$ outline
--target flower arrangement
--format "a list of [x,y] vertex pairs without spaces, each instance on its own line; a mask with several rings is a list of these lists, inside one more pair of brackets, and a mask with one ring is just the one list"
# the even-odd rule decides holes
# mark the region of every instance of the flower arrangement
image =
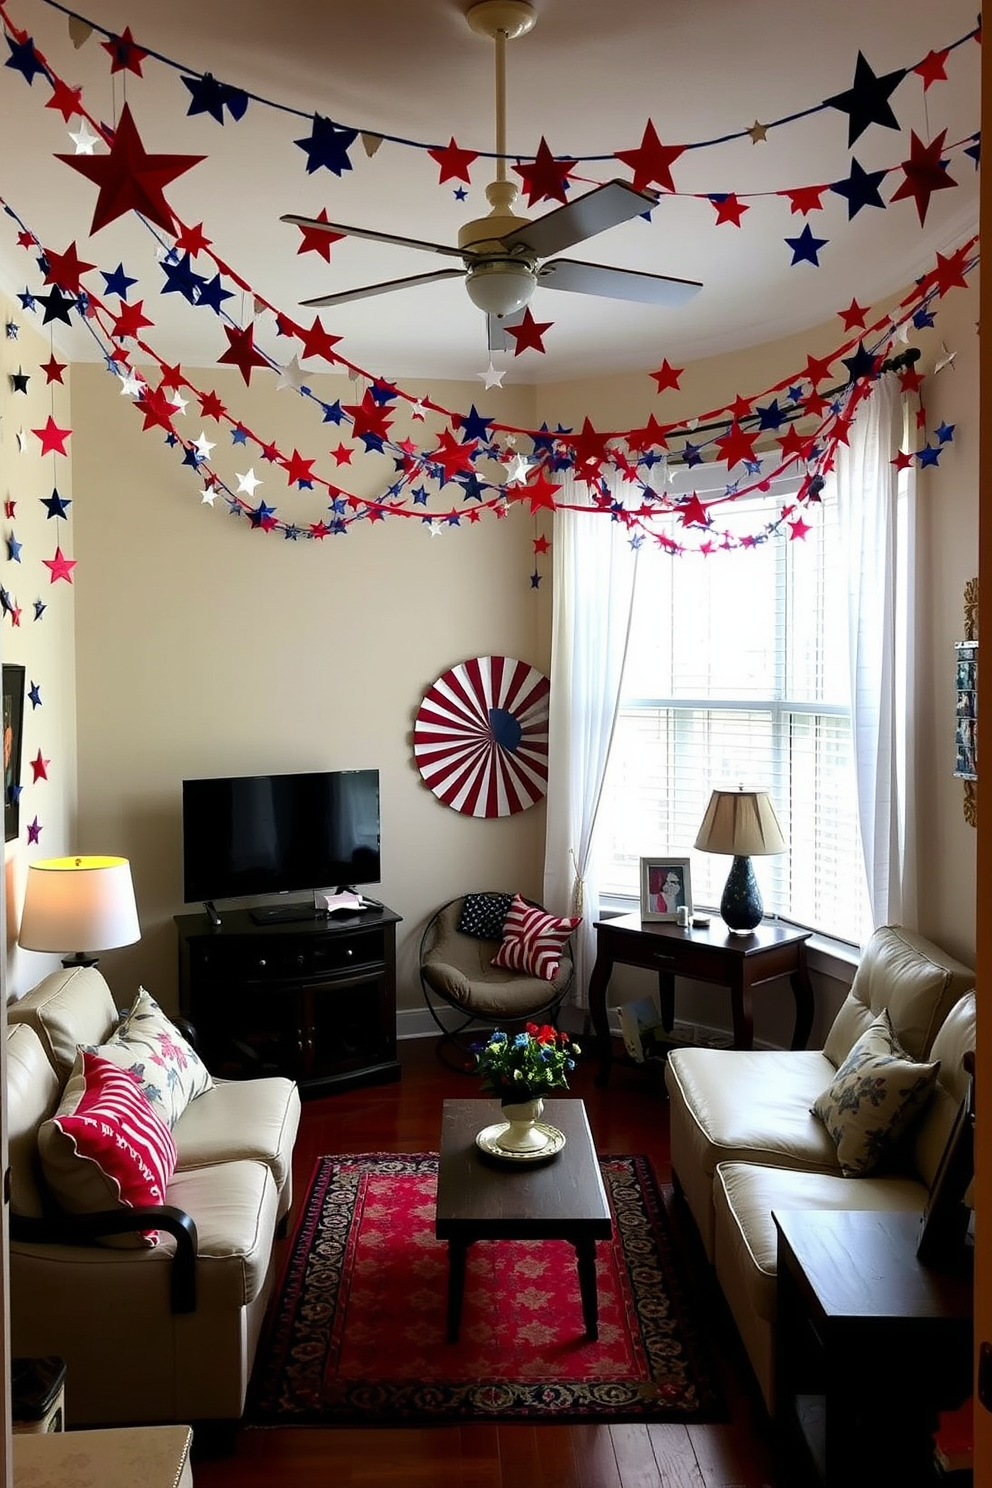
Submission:
[[524,1031],[511,1037],[501,1030],[494,1030],[487,1042],[476,1047],[476,1071],[482,1075],[484,1092],[500,1097],[503,1105],[541,1097],[557,1089],[569,1087],[567,1076],[581,1051],[568,1034],[548,1025],[528,1023]]

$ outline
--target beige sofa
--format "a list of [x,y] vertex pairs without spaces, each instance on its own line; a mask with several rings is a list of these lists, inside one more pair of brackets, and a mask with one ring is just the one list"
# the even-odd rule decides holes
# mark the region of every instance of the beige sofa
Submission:
[[69,1426],[235,1420],[240,1417],[274,1269],[274,1239],[292,1204],[292,1155],[301,1105],[294,1082],[280,1078],[215,1083],[188,1103],[171,1131],[178,1159],[157,1224],[160,1243],[143,1249],[137,1234],[85,1236],[89,1217],[67,1217],[54,1201],[39,1158],[39,1130],[58,1108],[79,1046],[106,1046],[119,1022],[108,985],[96,967],[56,971],[8,1009],[7,1087],[11,1193],[10,1291],[12,1352],[18,1356],[60,1355],[66,1362],[66,1415]]
[[[893,1209],[922,1211],[968,1084],[963,1057],[975,1044],[974,972],[920,936],[893,925],[876,930],[860,961],[850,992],[832,1025],[823,1050],[723,1050],[692,1047],[671,1052],[667,1064],[673,1177],[686,1199],[746,1349],[769,1411],[774,1409],[774,1338],[777,1234],[771,1216],[776,1209]],[[914,1061],[939,1060],[940,1068],[929,1100],[880,1166],[866,1176],[844,1177],[832,1134],[811,1108],[867,1027],[886,1008],[898,1040]]]

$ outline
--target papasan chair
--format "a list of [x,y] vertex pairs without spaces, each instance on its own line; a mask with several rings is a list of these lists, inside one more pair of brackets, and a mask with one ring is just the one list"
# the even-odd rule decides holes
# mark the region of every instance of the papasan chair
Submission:
[[[509,1028],[529,1021],[556,1022],[559,1010],[573,980],[574,968],[567,936],[580,921],[554,918],[532,901],[508,893],[475,892],[448,901],[432,916],[422,935],[419,957],[419,968],[426,1006],[441,1033],[437,1053],[447,1064],[469,1073],[475,1065],[466,1031],[474,1024],[480,1029]],[[549,977],[518,967],[492,964],[507,942],[503,936],[509,914],[510,960],[523,961],[554,974]],[[528,951],[522,957],[513,940],[513,929],[525,919],[531,932]],[[539,942],[544,948],[543,956],[528,953]],[[514,911],[515,899],[523,907]]]

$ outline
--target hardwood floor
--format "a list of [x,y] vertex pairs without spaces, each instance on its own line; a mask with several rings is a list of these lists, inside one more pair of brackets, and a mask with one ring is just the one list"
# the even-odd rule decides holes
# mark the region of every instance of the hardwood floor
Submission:
[[[708,1426],[502,1426],[483,1424],[456,1427],[404,1428],[286,1428],[240,1429],[232,1456],[195,1460],[195,1488],[388,1488],[605,1488],[768,1488],[773,1482],[767,1418],[715,1284],[700,1264],[699,1243],[678,1200],[671,1205],[673,1225],[687,1264],[700,1270],[700,1294],[732,1417],[726,1423]],[[441,1100],[475,1094],[474,1081],[448,1068],[437,1058],[434,1039],[401,1044],[402,1081],[305,1102],[294,1162],[295,1192],[305,1194],[317,1157],[334,1152],[437,1151]],[[597,1149],[604,1152],[649,1154],[660,1182],[670,1175],[667,1107],[658,1068],[614,1064],[608,1090],[594,1087],[595,1063],[583,1061],[572,1079],[572,1092],[585,1100]]]

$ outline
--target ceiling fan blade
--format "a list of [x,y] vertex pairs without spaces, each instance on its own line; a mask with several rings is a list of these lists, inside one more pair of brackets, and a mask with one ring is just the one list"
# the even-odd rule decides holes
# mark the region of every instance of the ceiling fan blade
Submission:
[[695,296],[702,287],[700,282],[569,260],[561,259],[542,264],[537,271],[539,287],[668,307],[680,306]]
[[341,304],[398,290],[462,276],[464,271],[453,269],[442,269],[429,273],[392,280],[304,300],[300,304],[305,307],[322,307]]
[[499,317],[491,314],[487,316],[488,349],[491,352],[508,350],[512,342],[506,333],[505,327],[519,325],[523,320],[526,310],[521,310],[504,317]]
[[541,258],[560,252],[603,231],[632,219],[658,205],[658,197],[652,193],[636,191],[628,184],[619,180],[611,180],[509,234],[501,242],[510,247],[522,245]]
[[283,214],[279,220],[296,225],[400,246],[410,247],[422,250],[461,258],[462,254],[457,248],[379,231],[355,227],[308,217],[297,214]]

